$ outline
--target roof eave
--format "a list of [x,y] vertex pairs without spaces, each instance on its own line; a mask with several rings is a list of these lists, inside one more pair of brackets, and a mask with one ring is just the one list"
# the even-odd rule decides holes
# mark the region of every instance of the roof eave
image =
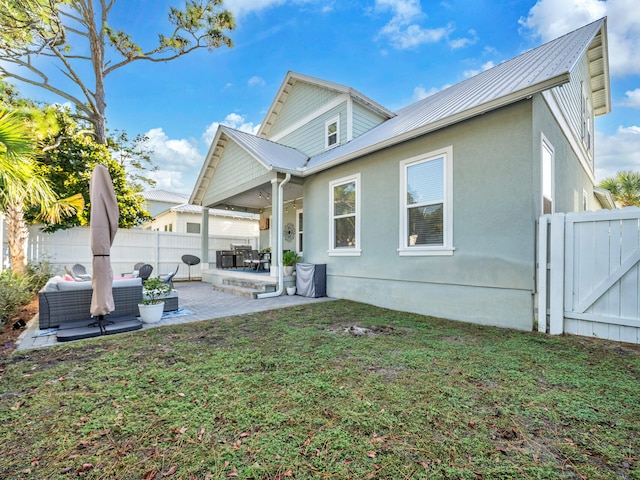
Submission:
[[497,99],[423,126],[366,147],[330,161],[301,171],[303,176],[308,176],[382,149],[390,147],[406,141],[466,120],[531,97],[537,93],[568,83],[570,79],[570,74],[566,72],[555,77]]
[[[220,140],[222,133],[221,126],[219,126],[205,158],[205,161],[199,175],[189,200],[190,204],[202,206],[202,200],[212,177],[212,170],[215,170],[215,166],[211,164],[213,161],[215,150]],[[211,175],[207,176],[210,171]]]

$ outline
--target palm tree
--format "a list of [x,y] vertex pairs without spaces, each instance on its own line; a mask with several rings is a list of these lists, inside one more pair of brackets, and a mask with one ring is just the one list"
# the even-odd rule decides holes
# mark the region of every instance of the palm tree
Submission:
[[612,194],[615,200],[621,207],[632,206],[640,206],[640,173],[631,171],[620,171],[613,177],[606,178],[600,183],[599,187],[609,190]]
[[31,206],[39,206],[43,217],[54,223],[62,214],[75,210],[68,202],[58,202],[54,193],[45,180],[36,171],[33,159],[36,151],[36,146],[27,126],[15,113],[5,109],[0,109],[0,210],[6,217],[8,242],[12,268],[15,273],[23,274],[27,272],[25,249],[24,247],[28,238],[28,229],[24,214],[25,208]]

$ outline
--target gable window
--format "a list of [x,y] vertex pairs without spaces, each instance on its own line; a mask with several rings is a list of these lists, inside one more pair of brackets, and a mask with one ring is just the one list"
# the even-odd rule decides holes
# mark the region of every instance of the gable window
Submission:
[[593,112],[591,102],[584,84],[582,86],[582,104],[581,108],[582,134],[582,138],[583,144],[587,151],[587,152],[591,157],[593,150]]
[[452,160],[453,152],[451,146],[442,150],[405,160],[400,163],[401,193],[400,205],[401,225],[399,255],[453,255],[452,222]]
[[337,116],[325,122],[325,149],[333,148],[339,144],[340,130],[340,125],[339,116]]
[[330,244],[329,255],[360,255],[360,174],[352,176],[330,182]]

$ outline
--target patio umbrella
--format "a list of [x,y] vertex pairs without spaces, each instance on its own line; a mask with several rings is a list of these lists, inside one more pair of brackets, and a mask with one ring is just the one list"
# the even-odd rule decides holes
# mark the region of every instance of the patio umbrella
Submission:
[[90,221],[90,234],[93,259],[92,285],[93,289],[90,312],[93,316],[98,318],[98,325],[104,334],[104,316],[112,312],[115,308],[112,290],[113,274],[110,259],[110,250],[118,228],[119,211],[116,197],[113,188],[112,181],[106,166],[98,164],[94,169],[91,180],[90,189],[91,212]]

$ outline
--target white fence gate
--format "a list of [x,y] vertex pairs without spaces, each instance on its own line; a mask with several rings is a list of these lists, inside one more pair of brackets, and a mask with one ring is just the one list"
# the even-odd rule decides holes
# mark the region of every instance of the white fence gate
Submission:
[[[193,278],[200,278],[200,266],[190,268],[180,260],[183,254],[190,254],[202,258],[201,247],[201,235],[133,229],[118,229],[111,251],[111,262],[114,275],[132,271],[133,265],[139,262],[149,263],[154,267],[152,275],[171,273],[179,266],[175,279],[187,279],[190,273]],[[35,262],[45,259],[52,265],[54,273],[64,273],[64,266],[70,267],[76,263],[84,264],[90,271],[92,262],[89,227],[77,227],[48,234],[42,232],[39,228],[31,226],[27,248],[27,260]],[[209,263],[215,263],[216,250],[228,250],[231,244],[247,244],[257,249],[258,243],[258,236],[241,236],[209,235]],[[0,270],[9,265],[8,245],[3,238],[0,262]]]
[[538,233],[538,330],[552,334],[566,333],[640,344],[640,209],[630,207],[620,210],[547,215],[540,218]]

